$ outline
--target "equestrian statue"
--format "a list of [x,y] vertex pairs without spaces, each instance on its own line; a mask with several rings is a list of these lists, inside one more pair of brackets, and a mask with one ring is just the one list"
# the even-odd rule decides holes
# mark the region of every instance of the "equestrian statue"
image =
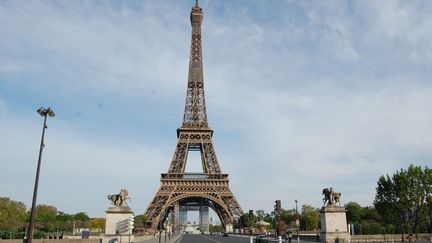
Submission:
[[121,189],[121,190],[119,194],[108,195],[108,199],[110,200],[112,204],[118,207],[122,207],[126,206],[128,207],[126,200],[129,199],[129,201],[131,201],[130,197],[128,197],[128,190],[126,189]]
[[341,193],[335,192],[334,192],[332,187],[329,188],[324,188],[322,192],[322,195],[324,195],[323,202],[324,203],[323,207],[330,206],[335,206],[338,202],[340,207],[340,203]]

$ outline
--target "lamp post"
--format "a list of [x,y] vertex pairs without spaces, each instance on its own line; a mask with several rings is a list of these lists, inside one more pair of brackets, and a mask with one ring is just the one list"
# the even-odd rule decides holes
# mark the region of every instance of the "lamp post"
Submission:
[[295,199],[296,207],[296,218],[297,234],[297,242],[299,243],[299,228],[300,224],[298,214],[298,209],[297,205],[298,201],[299,200]]
[[161,239],[162,227],[162,216],[159,222],[159,243],[161,243]]
[[36,203],[38,187],[40,170],[42,153],[45,145],[44,142],[45,129],[47,128],[46,124],[47,116],[54,117],[55,115],[54,111],[49,107],[47,108],[40,107],[37,111],[44,118],[40,147],[38,159],[37,169],[33,195],[32,205],[30,218],[29,225],[27,232],[26,242],[28,243],[32,243],[33,235],[34,222],[36,207]]

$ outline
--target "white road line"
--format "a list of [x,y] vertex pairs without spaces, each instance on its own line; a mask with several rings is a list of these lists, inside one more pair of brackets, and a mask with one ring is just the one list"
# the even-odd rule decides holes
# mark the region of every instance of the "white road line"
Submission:
[[201,235],[202,237],[207,239],[218,243],[223,243],[220,241],[218,241],[209,237],[207,237],[203,235]]
[[183,237],[182,234],[179,238],[174,241],[174,243],[179,243]]

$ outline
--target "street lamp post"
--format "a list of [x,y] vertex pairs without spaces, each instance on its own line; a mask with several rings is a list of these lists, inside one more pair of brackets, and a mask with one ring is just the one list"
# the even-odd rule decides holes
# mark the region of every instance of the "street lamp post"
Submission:
[[44,118],[40,147],[38,159],[37,169],[34,187],[31,212],[29,224],[29,229],[28,227],[26,241],[28,243],[32,243],[33,235],[34,222],[36,207],[36,203],[38,187],[40,170],[42,153],[45,145],[44,143],[45,129],[47,128],[46,124],[47,116],[54,117],[55,115],[54,111],[49,107],[47,108],[40,107],[37,111]]
[[296,206],[296,218],[297,234],[297,242],[299,243],[299,228],[300,224],[298,214],[298,209],[297,205],[298,201],[297,199],[295,200]]
[[161,239],[162,227],[162,216],[159,222],[159,243],[161,243]]

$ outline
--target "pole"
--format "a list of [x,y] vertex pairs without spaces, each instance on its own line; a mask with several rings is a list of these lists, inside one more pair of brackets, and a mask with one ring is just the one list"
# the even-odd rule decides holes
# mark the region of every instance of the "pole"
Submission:
[[298,222],[297,227],[297,243],[299,243],[299,226],[300,226],[298,214],[298,209],[297,205],[298,201],[297,199],[295,200],[296,206],[296,216],[297,220],[296,221]]
[[277,239],[278,233],[278,229],[277,231],[278,226],[277,219],[277,211],[275,208],[274,213],[275,216],[274,217],[275,233],[275,239]]
[[159,243],[161,243],[161,236],[162,222],[162,218],[159,223]]
[[39,179],[41,163],[42,153],[44,146],[44,137],[45,133],[46,125],[47,114],[44,115],[44,120],[41,139],[39,152],[37,169],[35,182],[34,187],[33,197],[32,204],[31,213],[30,217],[29,228],[27,232],[27,243],[32,243],[33,235],[34,222],[36,207],[36,203],[38,188]]

